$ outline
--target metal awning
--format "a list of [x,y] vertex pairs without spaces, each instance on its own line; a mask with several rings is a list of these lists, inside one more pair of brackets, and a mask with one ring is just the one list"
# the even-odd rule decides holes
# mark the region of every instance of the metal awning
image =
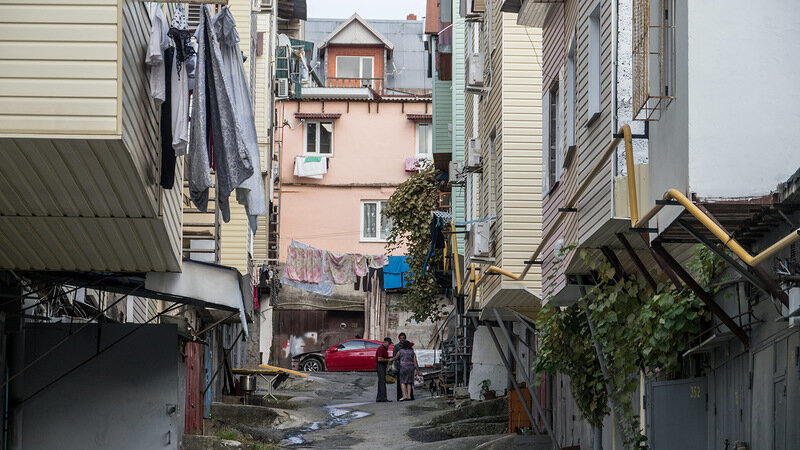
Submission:
[[528,288],[523,286],[504,286],[499,289],[490,297],[482,308],[480,316],[480,320],[490,319],[494,317],[492,310],[496,309],[500,311],[503,316],[504,320],[515,320],[509,310],[515,311],[532,319],[536,317],[541,307],[541,297]]
[[164,294],[186,300],[181,303],[194,304],[205,307],[228,311],[238,311],[245,339],[248,335],[247,319],[245,309],[245,298],[253,293],[247,280],[235,268],[209,263],[190,260],[183,260],[182,273],[155,272],[147,273],[145,279],[145,290]]
[[196,306],[208,309],[212,316],[217,316],[211,311],[222,311],[227,313],[238,312],[245,336],[248,334],[245,305],[251,303],[252,294],[247,277],[241,275],[236,268],[191,260],[183,259],[181,273],[156,272],[144,273],[74,272],[23,272],[23,276],[36,280],[57,283],[74,283],[83,285],[87,288],[128,295]]

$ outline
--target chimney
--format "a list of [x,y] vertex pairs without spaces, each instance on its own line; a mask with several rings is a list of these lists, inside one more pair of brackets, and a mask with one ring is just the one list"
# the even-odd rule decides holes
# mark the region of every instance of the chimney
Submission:
[[417,20],[417,16],[415,14],[411,13],[412,14],[408,14],[407,19],[409,21],[415,21]]

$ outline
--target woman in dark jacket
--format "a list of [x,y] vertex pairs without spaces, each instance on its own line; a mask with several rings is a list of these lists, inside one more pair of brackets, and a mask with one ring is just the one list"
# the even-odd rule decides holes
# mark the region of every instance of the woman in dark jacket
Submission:
[[400,363],[400,368],[398,380],[401,386],[403,396],[399,401],[405,401],[412,400],[411,393],[413,386],[415,374],[419,374],[419,369],[416,355],[410,342],[406,341],[402,343],[397,356]]
[[[397,373],[399,371],[399,363],[396,362],[397,356],[403,344],[407,338],[405,333],[401,332],[398,336],[398,344],[394,346],[392,354],[392,364],[396,364]],[[398,402],[403,396],[402,391],[402,383],[396,383],[397,398]],[[411,388],[411,400],[415,400],[413,385],[412,383]],[[413,348],[414,343],[411,343]]]

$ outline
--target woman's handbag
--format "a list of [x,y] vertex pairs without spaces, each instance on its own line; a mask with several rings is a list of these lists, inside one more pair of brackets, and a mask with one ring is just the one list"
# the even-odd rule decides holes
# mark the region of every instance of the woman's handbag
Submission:
[[399,362],[395,361],[391,364],[390,364],[387,370],[387,375],[391,375],[396,377],[399,372],[399,366],[398,368]]
[[392,384],[396,383],[397,379],[396,377],[392,375],[386,374],[385,376],[385,380],[386,384]]
[[416,388],[420,388],[424,387],[424,379],[422,375],[420,374],[416,374],[414,378],[414,387]]

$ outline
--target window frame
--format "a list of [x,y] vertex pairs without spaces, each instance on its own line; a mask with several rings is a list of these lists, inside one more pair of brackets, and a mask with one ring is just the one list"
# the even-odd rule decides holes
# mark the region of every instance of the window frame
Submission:
[[[360,204],[359,226],[360,228],[360,242],[376,242],[383,243],[388,240],[385,238],[381,238],[381,226],[383,223],[383,217],[382,212],[385,205],[388,201],[388,199],[383,200],[362,200]],[[375,225],[376,235],[375,237],[367,237],[364,233],[365,210],[367,204],[376,204],[376,221]]]
[[602,58],[602,48],[601,44],[602,36],[602,6],[599,1],[591,11],[587,19],[588,35],[588,55],[587,59],[588,63],[587,90],[587,118],[586,127],[590,126],[599,116],[601,112],[601,90],[602,68],[600,62]]
[[555,188],[559,181],[557,163],[558,162],[559,140],[558,132],[559,128],[559,108],[560,86],[557,80],[550,88],[547,95],[548,100],[547,107],[547,119],[548,123],[547,146],[546,163],[547,193]]
[[[574,150],[577,144],[576,140],[577,98],[577,35],[573,32],[567,56],[566,87],[567,91],[566,96],[567,109],[566,114],[566,144],[568,151]],[[568,159],[569,158],[565,158],[565,163]]]
[[[332,157],[334,154],[334,140],[335,128],[334,121],[330,120],[306,120],[304,124],[303,141],[303,155],[308,156],[321,156]],[[330,124],[331,128],[331,133],[330,152],[328,153],[320,153],[320,136],[321,124]],[[308,127],[311,123],[316,125],[315,138],[315,152],[308,152]]]
[[[336,78],[364,79],[371,79],[376,77],[374,75],[375,71],[375,56],[350,55],[336,55]],[[356,77],[344,77],[339,75],[340,58],[358,58],[358,71],[360,76]],[[363,60],[368,58],[371,62],[371,73],[369,77],[364,76],[363,71]]]
[[[433,160],[433,129],[432,122],[422,121],[416,123],[415,128],[416,132],[415,143],[415,156],[419,159]],[[425,125],[428,129],[427,140],[427,144],[429,149],[429,153],[423,153],[425,154],[419,152],[420,144],[420,127]]]

